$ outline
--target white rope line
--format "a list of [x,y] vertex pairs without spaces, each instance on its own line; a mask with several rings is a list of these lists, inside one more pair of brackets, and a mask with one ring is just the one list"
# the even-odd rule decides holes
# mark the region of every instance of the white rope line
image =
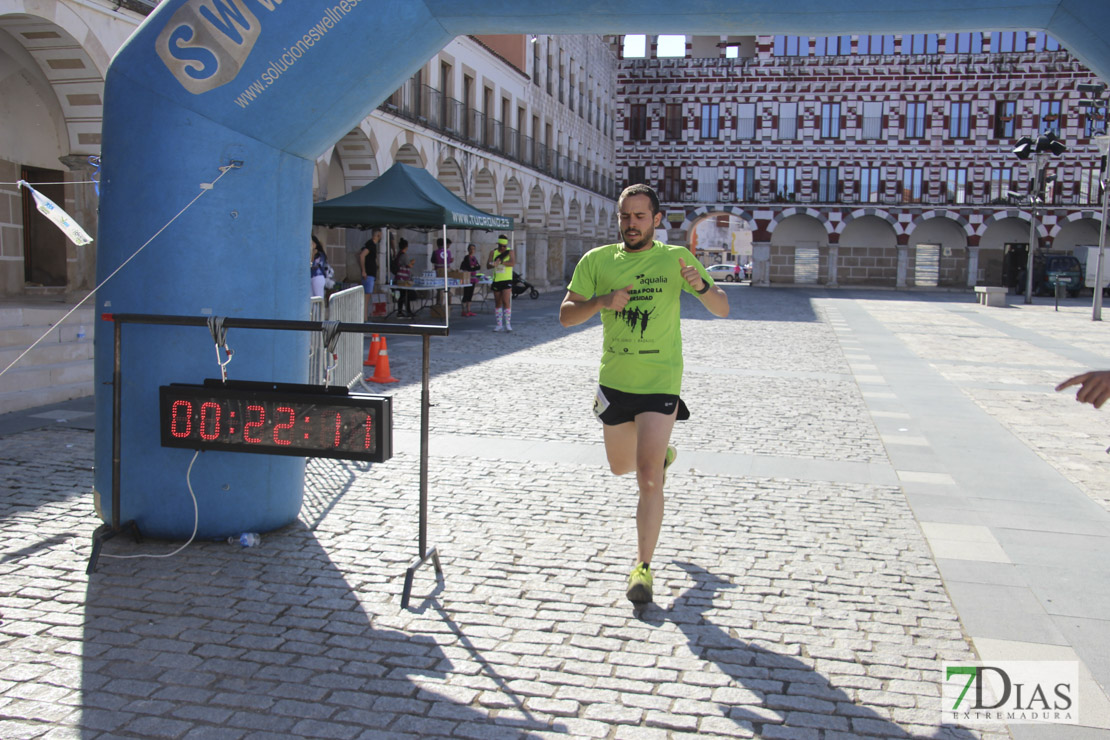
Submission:
[[240,167],[241,165],[235,163],[220,167],[220,175],[210,183],[202,183],[200,191],[196,196],[143,244],[61,318],[57,323],[46,330],[42,335],[0,372],[0,378],[5,374],[52,332],[62,324],[79,308],[101,288],[118,273],[146,247],[208,191],[229,171]]
[[[81,181],[73,181],[51,182],[30,182],[29,184],[33,186],[46,185],[63,185],[86,184],[98,184],[98,181],[90,180],[85,180]],[[0,182],[0,185],[17,185],[20,183],[18,182]]]

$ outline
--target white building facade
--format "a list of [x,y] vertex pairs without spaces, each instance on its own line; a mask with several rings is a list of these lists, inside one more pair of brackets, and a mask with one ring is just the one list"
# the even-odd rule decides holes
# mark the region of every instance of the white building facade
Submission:
[[[514,218],[518,268],[538,287],[563,286],[580,255],[595,245],[616,241],[614,111],[616,57],[607,40],[599,36],[550,36],[505,35],[457,38],[415,72],[412,78],[317,161],[313,196],[316,202],[347,193],[371,181],[397,161],[426,169],[443,185],[478,209]],[[325,243],[332,265],[344,265],[348,281],[358,280],[357,253],[370,234],[354,230],[317,228],[316,233]],[[449,230],[455,266],[465,253],[465,243],[474,243],[482,263],[499,234],[493,232]],[[402,230],[419,268],[431,269],[426,257],[437,235]],[[381,260],[379,278],[387,277],[385,260]]]

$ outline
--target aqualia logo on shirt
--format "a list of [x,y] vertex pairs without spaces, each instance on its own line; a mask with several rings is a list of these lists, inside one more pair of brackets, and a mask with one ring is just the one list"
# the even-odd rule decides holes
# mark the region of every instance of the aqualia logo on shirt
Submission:
[[[261,32],[261,22],[246,0],[189,0],[175,12],[156,39],[156,51],[173,76],[191,93],[200,94],[221,86],[234,79],[248,58]],[[283,0],[255,0],[254,6],[272,12]]]

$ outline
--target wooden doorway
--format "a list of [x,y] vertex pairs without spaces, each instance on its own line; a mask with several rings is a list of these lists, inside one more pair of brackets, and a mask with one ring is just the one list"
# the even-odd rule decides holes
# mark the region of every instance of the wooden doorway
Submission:
[[[62,231],[37,210],[32,194],[24,188],[22,193],[23,242],[24,258],[24,279],[26,284],[46,286],[65,286],[67,282],[67,270],[66,261],[67,251],[66,238]],[[28,166],[21,166],[21,178],[32,185],[41,193],[61,206],[64,202],[64,186],[60,184],[64,179],[64,172]]]

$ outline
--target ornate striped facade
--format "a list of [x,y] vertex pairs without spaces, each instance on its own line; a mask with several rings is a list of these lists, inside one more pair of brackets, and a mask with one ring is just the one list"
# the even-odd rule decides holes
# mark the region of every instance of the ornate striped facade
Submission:
[[[1012,264],[1030,242],[1030,164],[1011,153],[1016,139],[1053,128],[1069,147],[1061,156],[1046,156],[1042,163],[1049,182],[1034,219],[1039,249],[1087,254],[1080,246],[1097,244],[1100,213],[1099,156],[1091,135],[1100,133],[1105,122],[1089,118],[1076,85],[1097,80],[1079,61],[1042,34],[1022,33],[868,37],[687,37],[686,57],[621,59],[618,74],[618,180],[653,184],[663,198],[670,241],[697,247],[706,262],[752,255],[757,282],[914,287],[962,287],[1009,282]],[[719,233],[742,232],[722,253],[705,252],[696,232],[705,221],[720,224]]]

